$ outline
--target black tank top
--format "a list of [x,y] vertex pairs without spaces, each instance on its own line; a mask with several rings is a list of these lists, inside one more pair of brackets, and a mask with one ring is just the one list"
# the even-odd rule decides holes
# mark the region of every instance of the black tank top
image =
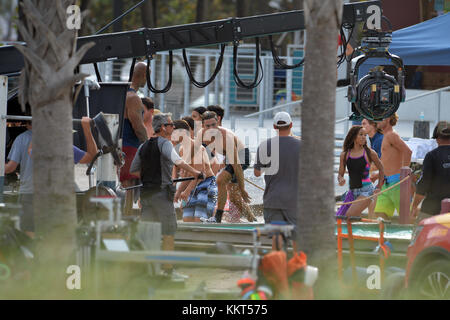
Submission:
[[348,152],[347,157],[346,163],[349,175],[350,181],[350,189],[354,189],[361,188],[366,185],[371,183],[369,174],[370,168],[370,164],[366,161],[365,154],[365,149],[362,156],[357,158],[352,158],[350,155],[350,151]]
[[144,143],[139,152],[139,156],[141,161],[141,180],[143,184],[144,188],[156,188],[161,187],[162,180],[161,173],[161,154],[158,145],[158,137],[152,137]]

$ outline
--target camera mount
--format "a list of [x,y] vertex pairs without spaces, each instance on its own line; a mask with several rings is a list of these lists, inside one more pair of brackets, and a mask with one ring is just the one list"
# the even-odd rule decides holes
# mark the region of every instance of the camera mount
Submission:
[[[391,116],[398,110],[400,103],[405,101],[404,72],[404,66],[401,58],[389,52],[388,48],[392,40],[392,31],[370,30],[364,30],[361,47],[356,50],[363,53],[352,60],[355,65],[350,74],[350,84],[348,88],[348,99],[352,104],[352,110],[354,113],[351,117],[358,118],[362,117],[371,120],[380,121]],[[372,58],[383,58],[391,61],[396,68],[397,72],[397,77],[393,77],[382,70],[382,67],[376,67],[358,81],[359,67],[366,61]]]

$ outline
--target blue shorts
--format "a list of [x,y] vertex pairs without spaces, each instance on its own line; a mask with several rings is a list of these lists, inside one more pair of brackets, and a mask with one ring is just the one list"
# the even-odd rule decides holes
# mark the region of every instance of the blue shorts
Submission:
[[200,206],[196,206],[194,207],[187,207],[183,208],[183,218],[189,217],[202,218],[209,218],[209,216],[206,210],[206,207]]
[[214,212],[217,201],[217,197],[218,191],[215,177],[211,176],[204,180],[199,183],[196,187],[191,193],[188,200],[186,205],[183,209],[183,217],[196,217],[200,218],[202,217],[207,218],[211,217]]
[[351,189],[352,193],[353,193],[354,199],[356,199],[360,196],[369,197],[373,195],[375,189],[374,188],[373,184],[368,184],[360,188]]

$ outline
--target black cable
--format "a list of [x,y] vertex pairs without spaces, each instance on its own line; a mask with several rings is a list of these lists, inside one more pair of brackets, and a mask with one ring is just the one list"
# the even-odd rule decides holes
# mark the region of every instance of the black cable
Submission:
[[[115,23],[120,20],[138,7],[142,5],[143,3],[147,1],[148,0],[142,0],[142,1],[129,9],[121,15],[113,20],[105,26],[96,32],[94,35],[97,35],[101,33]],[[94,63],[94,67],[98,82],[102,82],[100,74],[98,70],[98,68],[97,63]],[[131,75],[130,78],[131,80]]]
[[305,60],[304,58],[298,63],[294,65],[288,65],[283,62],[279,57],[276,51],[275,47],[273,43],[272,35],[269,35],[270,45],[272,53],[273,59],[276,65],[283,69],[292,69],[297,68],[303,65]]
[[[233,69],[234,79],[237,85],[240,87],[247,89],[252,89],[258,86],[261,81],[262,81],[263,77],[263,70],[260,58],[260,52],[259,39],[257,36],[255,41],[256,45],[256,69],[255,76],[253,82],[249,84],[245,84],[239,77],[237,70],[237,53],[238,47],[237,43],[233,44],[233,65],[234,63]],[[261,76],[259,80],[258,80],[260,72],[261,72]]]
[[96,35],[103,32],[103,31],[107,29],[112,25],[130,13],[138,7],[142,5],[143,3],[147,1],[148,0],[143,0],[137,4],[129,9],[121,15],[116,18],[109,23],[105,26],[96,32],[95,35]]
[[212,75],[208,80],[204,82],[200,82],[196,80],[195,79],[193,75],[187,58],[186,51],[185,49],[182,50],[183,54],[183,58],[185,65],[186,70],[189,77],[191,81],[194,85],[195,86],[199,88],[203,88],[210,84],[215,78],[219,72],[222,66],[225,48],[226,46],[227,45],[223,44],[221,46],[221,52],[215,69],[213,74]]
[[341,50],[341,54],[338,56],[337,67],[339,68],[340,65],[345,61],[346,57],[345,52],[346,54],[346,49],[347,39],[345,38],[345,34],[342,26],[341,24],[340,31],[340,38],[341,42],[340,46]]
[[102,151],[99,151],[94,157],[90,163],[86,172],[86,176],[87,175],[89,176],[91,172],[93,166],[95,162],[98,158],[99,157],[104,154],[103,153]]
[[127,81],[131,82],[132,80],[133,75],[134,71],[135,64],[136,62],[136,58],[133,58],[129,74],[129,80]]
[[102,82],[102,81],[99,71],[97,63],[94,63],[94,67],[97,79],[97,80],[99,83]]
[[[341,53],[338,57],[337,67],[339,68],[340,65],[344,62],[348,62],[352,59],[354,51],[352,53],[349,58],[347,58],[346,51],[347,51],[347,47],[350,42],[354,29],[354,24],[345,23],[347,24],[341,24],[340,31],[341,43],[340,47],[341,49]],[[350,32],[348,38],[345,35],[344,29],[346,30],[350,30]]]
[[173,56],[173,52],[169,50],[169,76],[168,81],[166,85],[163,89],[159,90],[153,87],[151,83],[149,68],[150,68],[150,57],[151,56],[147,55],[147,63],[146,74],[147,86],[151,92],[156,93],[166,93],[170,90],[172,83],[172,72]]

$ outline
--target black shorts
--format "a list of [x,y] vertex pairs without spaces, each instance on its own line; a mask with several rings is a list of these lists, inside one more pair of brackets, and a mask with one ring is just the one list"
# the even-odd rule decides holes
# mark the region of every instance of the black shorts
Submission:
[[[248,148],[245,148],[240,151],[238,155],[239,160],[241,167],[243,171],[247,169],[250,165],[250,153]],[[233,166],[231,164],[227,164],[224,169],[226,171],[230,173],[232,177],[231,183],[238,183],[237,178],[235,174]]]

